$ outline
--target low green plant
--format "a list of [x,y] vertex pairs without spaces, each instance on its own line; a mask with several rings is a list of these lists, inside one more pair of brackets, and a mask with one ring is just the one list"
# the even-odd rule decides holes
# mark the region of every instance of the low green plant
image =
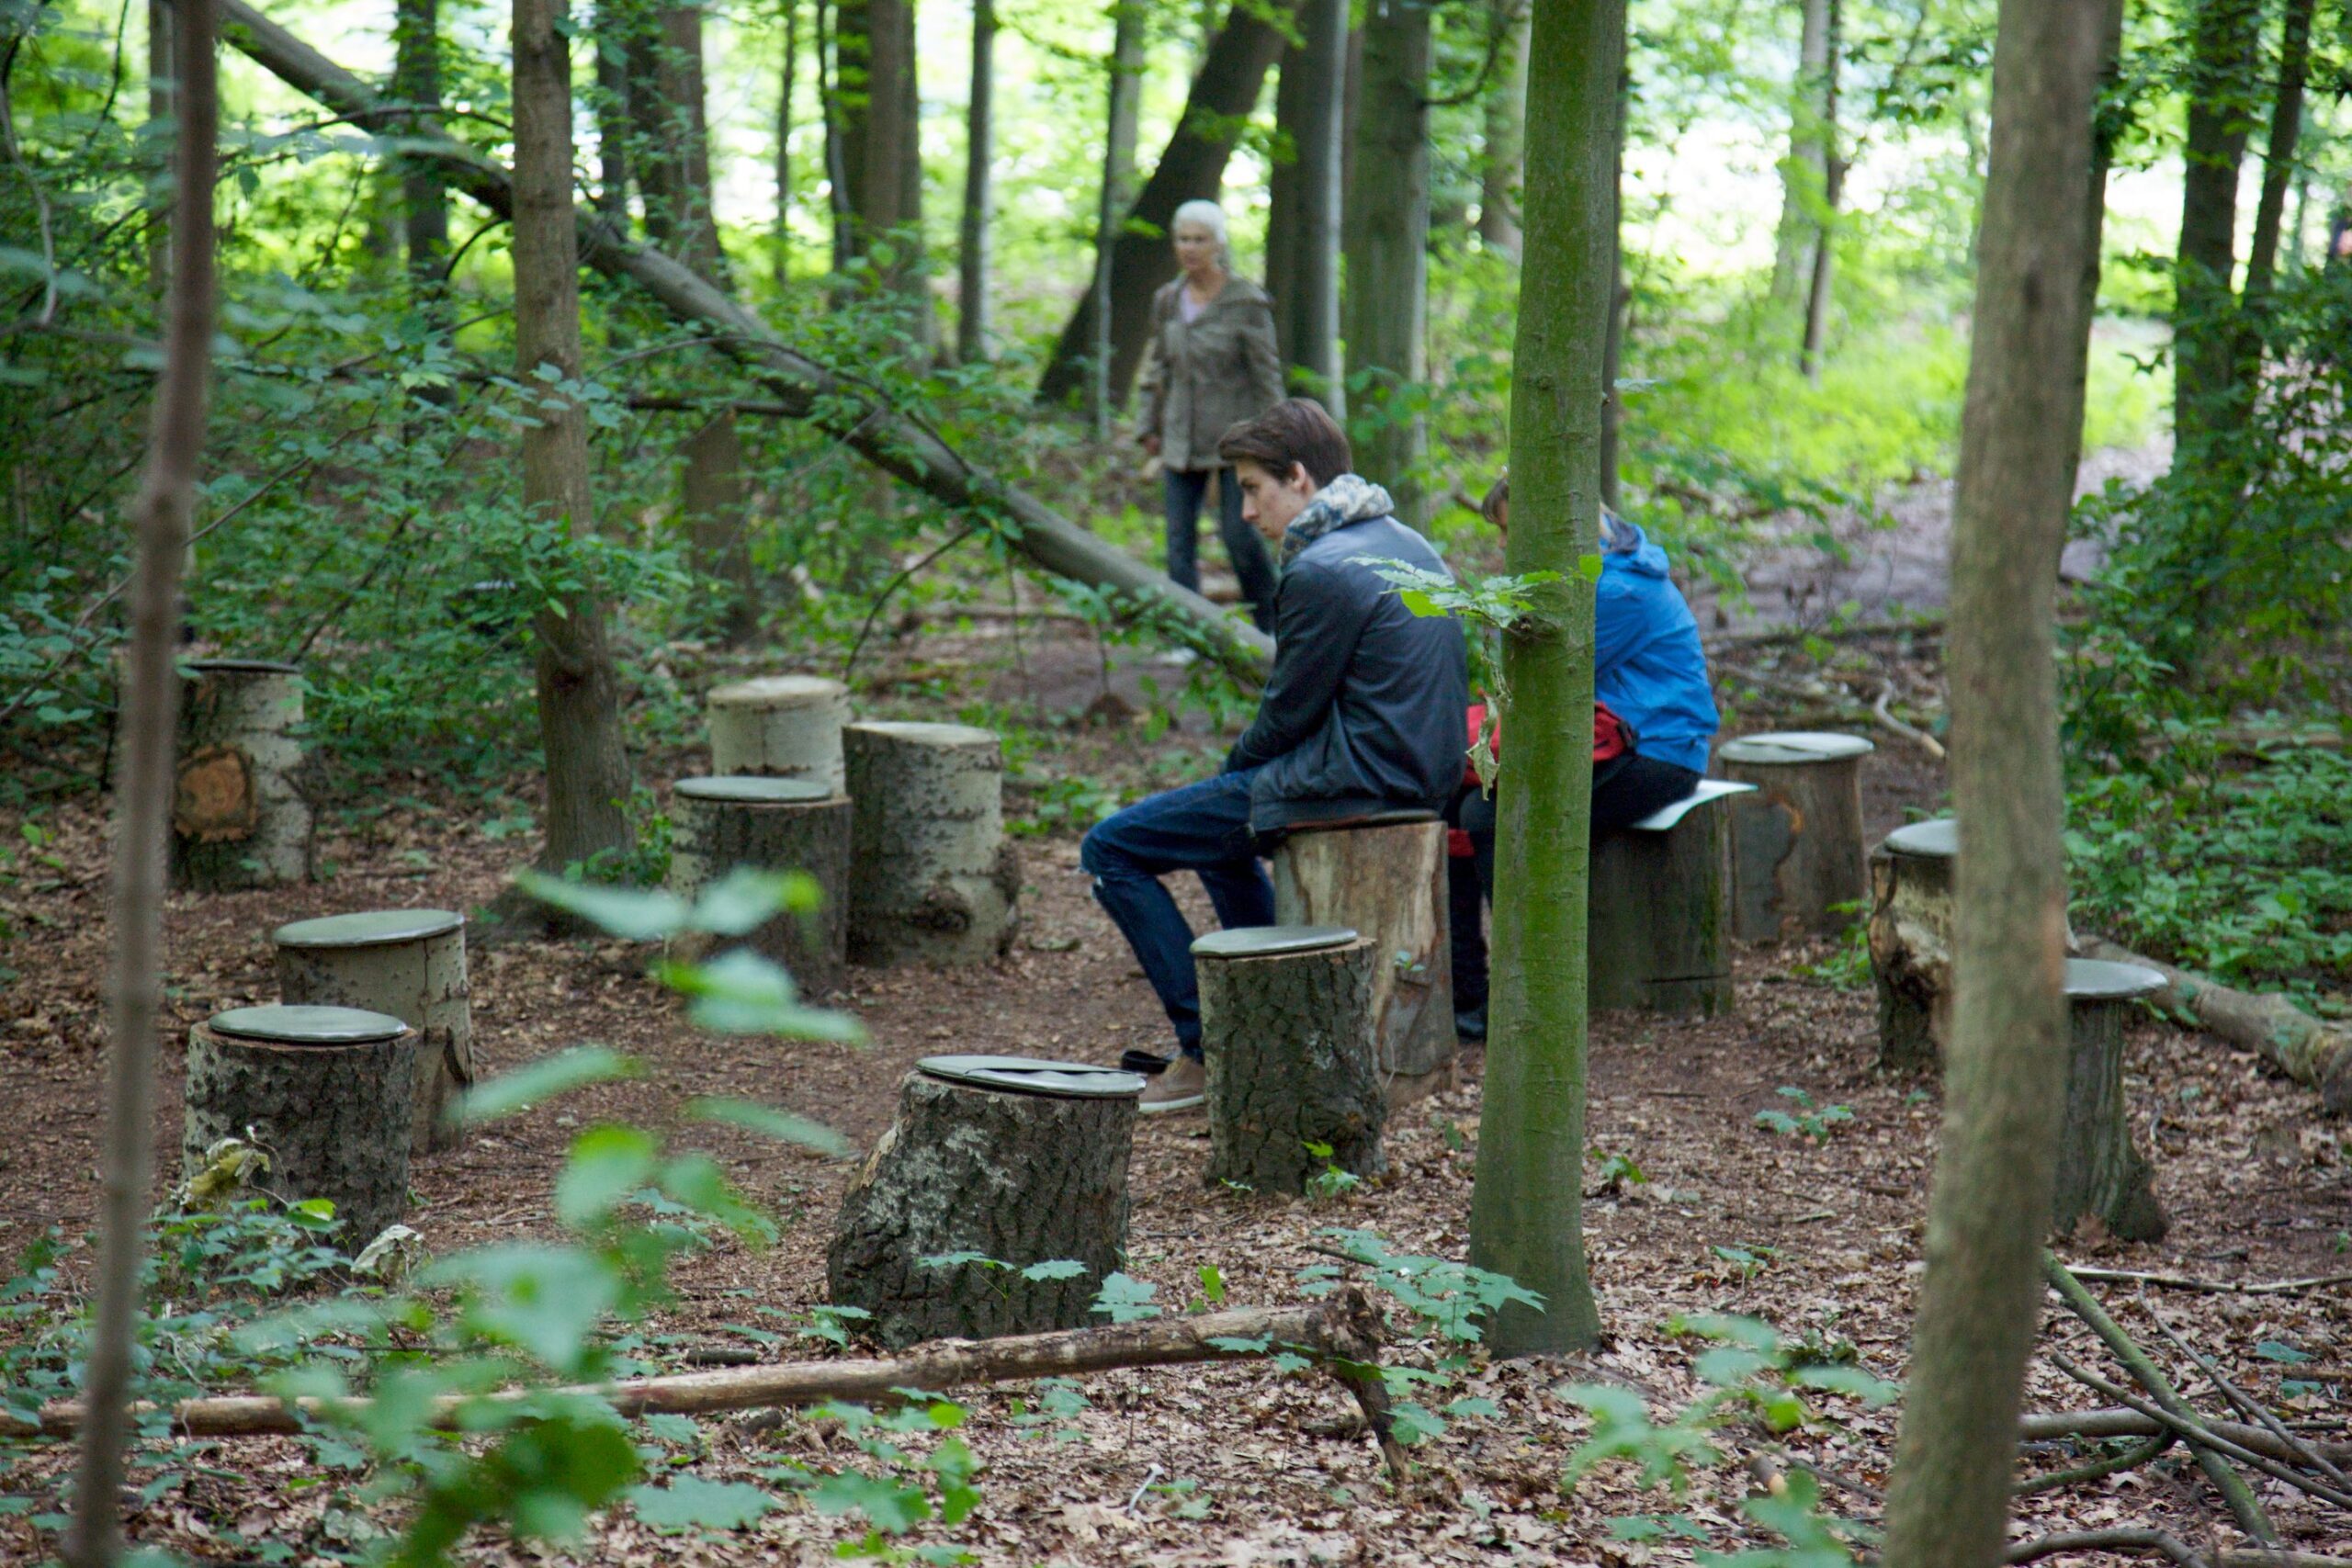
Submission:
[[1308,1178],[1306,1185],[1306,1196],[1320,1202],[1335,1200],[1362,1186],[1361,1177],[1340,1167],[1333,1159],[1334,1148],[1330,1144],[1304,1139],[1303,1145],[1309,1156],[1323,1163],[1323,1168]]
[[1868,906],[1860,901],[1832,905],[1831,912],[1852,917],[1831,952],[1818,962],[1797,965],[1798,976],[1848,995],[1868,989],[1872,985],[1872,969],[1869,947]]
[[1775,1109],[1759,1110],[1754,1118],[1756,1124],[1780,1135],[1804,1137],[1823,1145],[1832,1136],[1835,1128],[1854,1119],[1850,1108],[1841,1103],[1818,1108],[1808,1091],[1794,1086],[1781,1086],[1776,1092],[1797,1107],[1793,1114]]

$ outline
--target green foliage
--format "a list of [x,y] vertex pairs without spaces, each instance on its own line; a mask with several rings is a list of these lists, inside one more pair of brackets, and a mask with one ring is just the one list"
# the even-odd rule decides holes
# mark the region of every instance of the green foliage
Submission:
[[1873,981],[1869,945],[1868,904],[1860,902],[1833,905],[1831,910],[1852,918],[1829,954],[1818,962],[1796,965],[1798,976],[1849,995],[1870,988]]
[[1837,1126],[1853,1120],[1850,1108],[1840,1103],[1818,1108],[1808,1091],[1795,1086],[1782,1086],[1775,1092],[1792,1102],[1798,1108],[1793,1114],[1772,1109],[1759,1111],[1755,1117],[1756,1124],[1781,1135],[1803,1137],[1822,1145],[1831,1137]]
[[1343,1196],[1362,1185],[1360,1177],[1339,1167],[1332,1159],[1334,1152],[1331,1145],[1307,1139],[1303,1145],[1310,1157],[1324,1162],[1323,1168],[1310,1177],[1306,1184],[1307,1197],[1317,1201],[1329,1201]]
[[[1542,1298],[1502,1275],[1449,1259],[1392,1252],[1385,1239],[1370,1231],[1331,1228],[1323,1232],[1351,1258],[1366,1269],[1366,1282],[1401,1305],[1418,1320],[1423,1332],[1450,1346],[1468,1347],[1483,1338],[1482,1320],[1510,1302],[1542,1309]],[[1341,1281],[1338,1269],[1317,1264],[1300,1271],[1301,1291],[1313,1297],[1337,1291]]]

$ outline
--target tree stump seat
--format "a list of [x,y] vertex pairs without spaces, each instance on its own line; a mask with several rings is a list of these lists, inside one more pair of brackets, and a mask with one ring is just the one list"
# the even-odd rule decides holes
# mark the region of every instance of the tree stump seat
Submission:
[[1860,789],[1860,766],[1876,748],[1862,737],[1826,732],[1786,732],[1744,737],[1720,746],[1715,753],[1727,779],[1754,784],[1757,792],[1736,802],[1732,818],[1733,935],[1743,942],[1842,934],[1870,891]]
[[713,688],[705,701],[714,776],[766,775],[803,779],[823,785],[830,795],[842,793],[846,780],[842,730],[851,716],[847,689],[842,682],[822,677],[793,674],[761,677]]
[[[806,874],[817,883],[822,900],[811,913],[780,912],[740,941],[786,968],[805,996],[821,996],[840,988],[846,965],[854,811],[852,800],[815,779],[741,775],[682,779],[673,787],[674,837],[668,886],[689,901],[738,868]],[[709,934],[696,932],[672,938],[670,953],[684,962],[698,961],[718,943]]]
[[1277,926],[1231,929],[1205,935],[1192,945],[1199,979],[1211,1152],[1206,1181],[1238,1183],[1261,1191],[1298,1194],[1329,1166],[1362,1178],[1376,1175],[1384,1166],[1380,1139],[1390,1104],[1375,1046],[1374,1000],[1380,947],[1344,927]]
[[848,953],[851,962],[880,967],[910,961],[954,964],[987,962],[1008,950],[1016,928],[1020,879],[1018,857],[1003,832],[1001,808],[1002,752],[999,738],[989,730],[952,724],[870,721],[848,725],[842,734],[853,813]]
[[170,832],[170,874],[173,886],[204,892],[244,890],[300,883],[311,876],[313,811],[304,788],[303,684],[297,666],[272,660],[222,658],[189,660],[178,726],[178,756]]
[[420,1156],[456,1146],[460,1133],[449,1111],[475,1078],[464,916],[435,908],[357,912],[291,922],[273,932],[280,995],[286,1004],[357,1009],[389,1016],[417,1031],[411,1154]]
[[[927,1057],[903,1082],[899,1113],[848,1184],[827,1254],[830,1301],[872,1314],[870,1330],[892,1348],[941,1337],[982,1337],[1085,1325],[1103,1278],[1121,1266],[1129,1214],[1127,1175],[1141,1076],[1083,1065],[994,1056]],[[1080,1266],[1025,1276],[1023,1269],[1065,1261]],[[973,1255],[959,1262],[925,1263],[957,1254]]]
[[1591,1010],[1636,1009],[1669,1014],[1719,1015],[1734,1006],[1731,958],[1730,798],[1751,792],[1753,785],[1705,778],[1693,794],[1593,844],[1589,916],[1589,1005]]
[[353,1255],[407,1213],[417,1032],[400,1019],[369,1010],[335,1007],[277,1005],[228,1010],[191,1028],[187,1054],[182,1151],[183,1178],[192,1179],[206,1169],[208,1150],[232,1137],[257,1146],[269,1159],[258,1185],[286,1201],[324,1199],[334,1203],[340,1248]]
[[2053,1229],[2064,1235],[2094,1216],[2114,1236],[2132,1241],[2157,1241],[2166,1233],[2169,1224],[2153,1190],[2151,1164],[2133,1143],[2123,1077],[2123,1021],[2135,1002],[2165,987],[2165,976],[2140,965],[2069,958],[2064,976],[2070,1019],[2070,1047],[2064,1125],[2061,1139],[2052,1217]]
[[1434,812],[1401,809],[1292,828],[1272,856],[1277,925],[1349,927],[1374,943],[1372,1015],[1378,1066],[1393,1105],[1401,1106],[1453,1083],[1458,1046],[1453,1014],[1445,825]]
[[1881,1066],[1911,1072],[1936,1065],[1948,1034],[1951,1005],[1954,873],[1959,845],[1958,825],[1952,818],[1940,818],[1908,825],[1891,833],[1871,855],[1871,908],[1868,928],[1868,944],[1878,1002]]

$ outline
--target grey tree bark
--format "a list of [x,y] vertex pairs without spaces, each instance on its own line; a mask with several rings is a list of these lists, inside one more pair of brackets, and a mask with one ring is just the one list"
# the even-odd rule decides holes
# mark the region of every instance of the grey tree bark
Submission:
[[1510,30],[1506,71],[1487,94],[1484,105],[1485,152],[1481,174],[1481,197],[1477,231],[1487,246],[1515,259],[1520,256],[1522,237],[1519,220],[1520,191],[1522,178],[1529,55],[1529,16],[1523,9]]
[[799,69],[800,6],[797,0],[787,0],[784,7],[785,38],[783,61],[779,73],[775,138],[774,168],[775,204],[774,284],[780,293],[789,286],[792,241],[789,223],[797,195],[789,140],[794,128],[797,81]]
[[[2237,383],[2250,389],[2259,382],[2265,348],[2264,333],[2278,268],[2287,197],[2301,169],[2296,152],[2302,124],[2315,0],[2289,0],[2282,16],[2278,75],[2265,148],[2264,165],[2241,303]],[[2238,400],[2239,424],[2250,410],[2250,398]]]
[[845,0],[836,7],[837,109],[853,256],[872,256],[877,243],[887,242],[891,257],[879,280],[902,300],[910,348],[923,357],[936,348],[937,332],[929,299],[922,220],[915,10],[912,0]]
[[1717,749],[1718,761],[1724,778],[1757,785],[1757,793],[1733,798],[1733,934],[1742,941],[1777,941],[1787,936],[1840,936],[1853,921],[1852,907],[1867,898],[1870,888],[1860,795],[1860,771],[1871,747],[1857,739],[1858,750],[1848,756],[1769,758],[1760,754],[1742,756],[1738,741]]
[[1113,49],[1107,64],[1105,155],[1098,192],[1091,300],[1094,341],[1091,354],[1088,400],[1097,441],[1109,441],[1116,400],[1112,391],[1114,269],[1118,236],[1133,194],[1144,59],[1144,7],[1128,0],[1114,0]]
[[1885,1560],[1894,1568],[1979,1568],[1999,1561],[2015,1470],[2018,1408],[2041,1310],[2040,1249],[2051,1206],[2066,1065],[2065,901],[2054,647],[2057,572],[2084,412],[2071,379],[2048,369],[2072,363],[2088,329],[2080,287],[2097,89],[2117,0],[2001,0],[1994,73],[1991,156],[1978,246],[1979,274],[1956,502],[1950,642],[1952,799],[1966,836],[1956,868],[1954,996],[1945,1115],[1927,1224],[1927,1262],[1887,1519]]
[[1837,226],[1845,170],[1838,137],[1839,57],[1842,17],[1840,0],[1826,0],[1825,45],[1817,88],[1821,118],[1818,131],[1819,161],[1821,173],[1820,209],[1813,221],[1813,250],[1799,360],[1801,373],[1818,381],[1831,300]]
[[[435,321],[445,318],[442,272],[448,254],[448,201],[442,171],[433,159],[403,160],[401,165],[405,257],[414,297]],[[395,17],[396,51],[394,95],[416,112],[409,123],[413,134],[430,135],[439,130],[440,89],[438,0],[399,0]]]
[[594,208],[618,232],[626,233],[628,230],[630,177],[628,95],[628,31],[635,10],[631,0],[597,0],[594,17],[595,97],[594,109],[598,148],[598,178]]
[[672,801],[676,833],[669,878],[670,888],[690,900],[739,867],[807,874],[820,888],[823,900],[812,915],[782,911],[746,937],[720,942],[700,935],[673,939],[669,953],[680,962],[696,962],[718,946],[744,945],[784,966],[805,997],[822,997],[839,988],[843,982],[851,882],[853,803],[842,795],[811,800],[696,798],[683,780]]
[[[1197,959],[1211,1154],[1204,1179],[1210,1186],[1232,1180],[1262,1191],[1298,1194],[1329,1165],[1363,1178],[1382,1170],[1381,1135],[1388,1109],[1374,1040],[1374,989],[1382,952],[1379,942],[1361,937],[1346,945],[1301,953],[1250,957],[1201,956]],[[1328,1146],[1329,1156],[1314,1155],[1310,1143]]]
[[174,886],[213,893],[305,882],[311,874],[314,812],[307,795],[302,679],[294,666],[261,660],[209,660],[192,662],[196,682],[183,696],[179,720],[180,751],[172,805],[171,870]]
[[213,198],[217,112],[214,12],[209,0],[178,0],[171,23],[180,56],[167,73],[176,77],[172,231],[177,241],[167,287],[164,366],[155,391],[145,473],[134,509],[136,558],[127,601],[130,633],[123,680],[122,760],[116,783],[107,1081],[94,1321],[85,1363],[82,1395],[85,1411],[68,1558],[75,1568],[111,1568],[121,1555],[120,1512],[130,1427],[127,1412],[151,1195],[155,1023],[162,993],[166,821],[170,811],[179,694],[174,659],[180,624],[180,584],[197,471],[203,454],[214,304]]
[[1429,103],[1433,45],[1431,12],[1425,6],[1397,1],[1371,9],[1363,24],[1363,86],[1353,132],[1356,149],[1352,180],[1346,197],[1342,324],[1358,468],[1392,491],[1400,519],[1418,525],[1427,519],[1420,468],[1425,457],[1425,423],[1413,403],[1426,379],[1427,254],[1430,221]]
[[839,794],[845,788],[842,732],[851,714],[846,687],[823,677],[788,675],[758,678],[713,688],[705,702],[714,775],[756,774],[808,780]]
[[[288,1004],[345,1007],[382,1013],[409,1023],[416,1032],[410,1153],[417,1156],[457,1147],[462,1133],[450,1112],[475,1079],[464,919],[449,910],[382,911],[293,923],[274,935],[280,998]],[[386,930],[379,940],[355,940],[350,931],[362,924]]]
[[2181,219],[2176,264],[2174,324],[2176,468],[2211,461],[2209,435],[2231,428],[2237,337],[2233,288],[2238,185],[2253,118],[2253,75],[2259,42],[2260,0],[2199,0],[2190,24]]
[[[888,1347],[947,1337],[982,1337],[1085,1325],[1103,1277],[1121,1267],[1129,1224],[1127,1178],[1136,1106],[1133,1097],[1080,1098],[1000,1091],[936,1079],[918,1072],[904,1080],[898,1117],[851,1179],[826,1255],[830,1300],[874,1314],[869,1328]],[[1058,1259],[1075,1260],[1083,1270],[1067,1279],[1027,1280],[1018,1270]],[[922,1258],[973,1252],[1010,1269],[973,1262],[931,1267]]]
[[1730,947],[1732,908],[1730,801],[1720,798],[1694,807],[1669,830],[1614,832],[1593,845],[1589,860],[1589,998],[1592,1010],[1634,1009],[1677,1014],[1720,1015],[1735,1005]]
[[1456,1055],[1448,921],[1448,876],[1444,824],[1434,821],[1292,832],[1272,857],[1277,924],[1351,926],[1372,942],[1379,957],[1373,968],[1373,1035],[1384,1086],[1397,1104],[1442,1087]]
[[[148,132],[158,137],[175,117],[174,85],[177,71],[174,45],[174,0],[149,0],[146,8],[148,29]],[[155,159],[146,252],[150,292],[162,299],[170,280],[173,197],[164,183],[175,168],[176,138],[150,147],[150,154]]]
[[1342,239],[1344,116],[1349,31],[1348,0],[1304,0],[1298,17],[1302,39],[1283,51],[1277,101],[1277,126],[1289,141],[1294,158],[1273,169],[1269,196],[1267,287],[1272,299],[1279,344],[1294,389],[1320,400],[1337,417],[1345,418],[1345,390],[1340,348],[1340,254]]
[[1869,859],[1873,895],[1867,939],[1878,1003],[1879,1063],[1898,1072],[1935,1068],[1951,1027],[1953,861],[1950,858],[1899,854],[1881,846]]
[[1017,928],[1020,874],[1017,853],[1001,830],[1001,745],[990,731],[957,725],[876,721],[851,725],[842,732],[849,795],[855,801],[849,944],[854,961],[879,966],[917,961],[948,964],[984,963],[1006,952]]
[[967,159],[958,253],[957,359],[967,365],[985,363],[989,357],[990,314],[988,297],[990,270],[990,231],[993,208],[992,164],[994,142],[993,110],[995,12],[993,0],[973,0],[970,73],[967,122]]
[[2153,1190],[2151,1164],[2134,1144],[2123,1072],[2123,1024],[2135,1005],[2131,998],[2075,997],[2071,1003],[2064,1118],[2059,1145],[2052,1219],[2052,1230],[2067,1235],[2087,1217],[2096,1216],[2109,1235],[2130,1241],[2154,1241],[2165,1235],[2169,1224]]
[[1822,90],[1828,71],[1831,0],[1797,0],[1801,18],[1798,70],[1791,94],[1791,148],[1783,171],[1783,207],[1777,232],[1772,295],[1777,304],[1793,303],[1799,293],[1806,239],[1814,232],[1813,211],[1826,186],[1828,149],[1823,138],[1825,117]]

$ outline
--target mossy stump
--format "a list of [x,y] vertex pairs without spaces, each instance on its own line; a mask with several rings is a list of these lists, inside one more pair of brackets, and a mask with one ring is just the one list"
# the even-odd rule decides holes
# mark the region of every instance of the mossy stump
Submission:
[[2165,1235],[2169,1224],[2153,1190],[2153,1167],[2133,1142],[2123,1076],[2123,1024],[2136,1001],[2164,987],[2165,976],[2156,971],[2121,964],[2070,958],[2065,966],[2070,1014],[2070,1045],[2065,1118],[2061,1142],[2052,1224],[2058,1234],[2070,1234],[2086,1219],[2097,1218],[2110,1235],[2132,1241],[2155,1241]]
[[853,813],[852,801],[811,780],[738,776],[680,780],[673,789],[673,815],[675,828],[668,886],[688,901],[737,868],[804,873],[817,884],[821,901],[813,912],[781,912],[743,938],[720,940],[701,932],[672,938],[670,953],[684,962],[696,962],[718,945],[745,945],[781,964],[791,974],[802,996],[821,997],[841,987],[846,965]]
[[452,910],[408,909],[362,912],[293,922],[273,933],[281,999],[289,1004],[361,1009],[398,1019],[417,1031],[411,1148],[416,1156],[447,1150],[460,1142],[460,1130],[453,1113],[457,1101],[475,1080],[464,918]]
[[1205,936],[1193,945],[1199,982],[1210,1141],[1207,1183],[1235,1182],[1263,1192],[1298,1194],[1329,1167],[1367,1179],[1383,1169],[1381,1137],[1389,1106],[1374,1034],[1377,944],[1345,928],[1235,928]]
[[1713,792],[1671,807],[1627,830],[1606,835],[1592,845],[1589,917],[1589,1006],[1592,1010],[1641,1010],[1668,1014],[1721,1015],[1735,1006],[1730,944],[1730,808],[1721,784]]

